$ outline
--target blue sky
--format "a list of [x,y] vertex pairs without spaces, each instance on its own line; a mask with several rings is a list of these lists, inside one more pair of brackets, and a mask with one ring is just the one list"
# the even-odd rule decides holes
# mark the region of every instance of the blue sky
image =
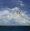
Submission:
[[[12,8],[16,6],[16,1],[19,1],[17,0],[0,0],[0,8],[3,7],[7,7]],[[20,0],[24,2],[23,3],[27,6],[23,7],[26,8],[24,9],[30,12],[30,0],[22,0]]]

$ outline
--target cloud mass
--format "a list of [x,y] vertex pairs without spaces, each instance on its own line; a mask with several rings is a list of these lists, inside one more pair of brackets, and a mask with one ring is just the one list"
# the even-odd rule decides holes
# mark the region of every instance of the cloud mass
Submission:
[[[23,7],[25,6],[22,1],[16,1],[16,7],[13,8],[6,7],[4,8],[2,7],[0,11],[0,25],[7,25],[7,26],[10,26],[10,25],[30,25],[30,16],[26,14],[28,12],[23,9]],[[21,8],[22,8],[22,9]],[[23,9],[23,10],[22,9]]]
[[25,13],[20,9],[17,7],[11,9],[9,8],[8,7],[9,10],[4,9],[6,10],[2,9],[5,11],[0,11],[0,25],[30,25],[30,17],[27,17],[29,16],[25,14],[27,13]]

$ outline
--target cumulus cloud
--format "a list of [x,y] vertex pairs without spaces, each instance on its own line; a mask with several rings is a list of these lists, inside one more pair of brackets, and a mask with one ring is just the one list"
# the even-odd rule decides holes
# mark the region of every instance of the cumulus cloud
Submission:
[[[0,12],[0,25],[30,25],[30,19],[29,15],[25,14],[28,12],[23,10],[22,10],[18,7],[11,8],[13,9],[6,7],[8,8],[2,8]],[[21,2],[23,1],[17,1],[19,5],[20,3],[21,8],[22,7],[25,5]]]
[[17,7],[10,9],[9,7],[7,11],[7,9],[3,9],[3,11],[0,11],[0,25],[30,25],[30,17],[27,17],[29,16],[25,14],[27,13],[23,12],[23,10],[22,10]]

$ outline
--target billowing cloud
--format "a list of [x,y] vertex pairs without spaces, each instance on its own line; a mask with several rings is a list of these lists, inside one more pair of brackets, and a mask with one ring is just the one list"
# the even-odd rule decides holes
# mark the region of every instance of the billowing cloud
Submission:
[[[22,9],[18,7],[10,8],[6,7],[8,8],[2,8],[0,12],[0,25],[30,25],[30,16],[26,14],[28,12],[24,10],[20,10]],[[19,6],[19,4],[22,8],[24,5],[22,1],[17,1],[17,5]]]
[[3,11],[0,11],[0,25],[30,25],[30,16],[29,18],[27,14],[26,16],[25,10],[23,13],[23,10],[19,9],[21,8],[16,7],[11,9],[9,7],[7,11],[7,9],[3,9]]

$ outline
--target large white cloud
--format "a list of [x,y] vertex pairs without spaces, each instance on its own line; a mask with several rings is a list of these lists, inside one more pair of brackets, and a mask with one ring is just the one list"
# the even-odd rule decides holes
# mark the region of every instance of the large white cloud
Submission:
[[[7,7],[8,8],[2,8],[0,12],[0,25],[30,25],[30,19],[29,15],[25,14],[28,12],[20,9],[21,8],[15,7],[11,9]],[[20,6],[23,7],[25,5],[21,3],[23,2],[22,1],[18,1],[18,5],[20,2]]]
[[17,7],[10,9],[9,7],[8,10],[4,9],[2,10],[4,11],[0,11],[0,25],[30,25],[30,17],[27,17],[29,16],[25,14],[27,13],[22,12],[24,11],[20,9],[20,11],[18,7]]

